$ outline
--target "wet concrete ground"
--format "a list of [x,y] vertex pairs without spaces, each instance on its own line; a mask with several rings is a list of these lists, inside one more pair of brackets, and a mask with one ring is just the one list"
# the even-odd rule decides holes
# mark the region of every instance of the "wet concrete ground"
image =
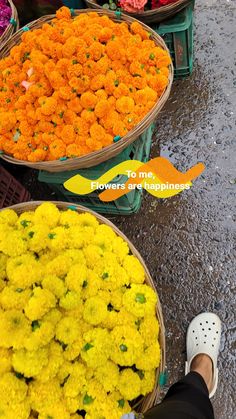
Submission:
[[[218,390],[213,402],[217,419],[235,419],[235,375],[236,371],[235,356],[235,286],[236,200],[235,196],[236,186],[236,130],[235,126],[236,98],[236,56],[235,52],[236,38],[235,26],[236,10],[236,0],[197,0],[195,15],[195,70],[190,78],[174,83],[171,97],[159,119],[152,149],[152,157],[155,157],[160,149],[162,156],[169,157],[179,170],[185,171],[200,160],[205,163],[206,169],[202,176],[194,182],[192,189],[168,200],[158,200],[146,193],[139,213],[129,217],[112,218],[113,220],[134,243],[144,258],[155,281],[162,304],[167,336],[167,363],[170,385],[184,374],[185,348],[185,333],[188,324],[195,315],[202,311],[210,310],[218,314],[223,321],[223,332],[219,364],[220,376]],[[56,199],[48,188],[41,189],[37,184],[36,176],[25,170],[23,178],[34,199]]]

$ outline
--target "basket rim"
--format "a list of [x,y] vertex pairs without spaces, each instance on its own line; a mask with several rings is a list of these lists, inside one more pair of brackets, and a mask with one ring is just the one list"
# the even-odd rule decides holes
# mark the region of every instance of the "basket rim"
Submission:
[[[126,14],[132,17],[133,16],[138,16],[145,17],[158,15],[173,10],[181,5],[190,1],[192,0],[178,0],[173,3],[168,4],[160,7],[156,9],[154,9],[138,12],[127,12],[122,10],[122,13]],[[102,6],[98,5],[96,1],[97,0],[85,0],[85,2],[89,5],[93,4],[97,5],[98,8],[102,8]]]
[[157,296],[156,314],[159,324],[159,336],[158,340],[160,345],[161,353],[161,361],[159,366],[156,371],[156,378],[155,387],[152,392],[147,395],[137,404],[140,411],[143,412],[154,406],[157,400],[160,390],[159,378],[160,374],[164,374],[166,362],[165,343],[165,328],[161,305],[157,291],[153,280],[144,260],[138,250],[120,229],[113,223],[105,217],[83,206],[72,203],[60,201],[30,201],[18,204],[17,204],[1,209],[0,212],[7,208],[14,210],[17,214],[21,214],[23,212],[33,210],[43,203],[46,202],[51,202],[57,206],[61,210],[73,209],[81,213],[86,212],[95,216],[98,221],[111,227],[115,232],[119,236],[127,243],[133,255],[137,256],[145,271],[145,281],[155,292]]
[[[68,170],[73,170],[70,165],[72,162],[72,166],[78,168],[89,167],[98,164],[97,161],[108,154],[108,157],[103,158],[102,162],[112,157],[117,154],[137,139],[138,136],[142,134],[155,119],[169,97],[174,76],[174,69],[172,61],[169,68],[168,84],[165,90],[157,101],[154,106],[137,125],[118,141],[107,146],[101,149],[79,157],[71,158],[66,158],[62,160],[43,161],[37,162],[32,162],[17,159],[3,152],[0,156],[2,158],[10,163],[28,166],[28,167],[50,171],[49,168],[55,168],[55,171],[63,171],[64,166]],[[15,45],[19,44],[21,40],[21,36],[24,32],[24,28],[20,28],[3,46],[0,47],[0,59],[1,59],[8,55],[11,48]],[[99,9],[95,11],[100,15],[108,15],[114,22],[125,22],[130,24],[138,20],[125,14],[118,17],[117,18],[114,12]],[[154,41],[157,46],[161,46],[165,51],[169,52],[168,48],[163,39],[151,28],[146,25],[142,22],[139,22],[145,30],[151,33],[150,39]],[[39,28],[45,23],[50,21],[56,16],[55,15],[46,15],[38,19],[31,22],[27,25],[30,29]],[[94,13],[94,9],[79,9],[74,11],[74,15],[77,16],[81,14]]]

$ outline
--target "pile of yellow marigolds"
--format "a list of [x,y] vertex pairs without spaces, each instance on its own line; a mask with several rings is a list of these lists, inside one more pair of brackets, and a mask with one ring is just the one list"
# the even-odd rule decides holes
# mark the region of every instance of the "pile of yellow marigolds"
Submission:
[[53,203],[45,202],[34,211],[23,212],[19,217],[11,208],[0,212],[0,390],[0,417],[8,419],[48,418],[57,419],[81,418],[92,419],[119,419],[123,414],[132,411],[129,402],[152,391],[155,385],[155,371],[160,362],[160,349],[158,341],[159,327],[155,312],[157,297],[152,288],[145,284],[145,272],[139,260],[131,254],[127,243],[108,226],[99,223],[93,215],[70,210],[60,211]]
[[169,54],[150,39],[150,34],[137,22],[132,23],[130,27],[124,22],[117,24],[106,15],[100,16],[96,13],[83,13],[76,17],[71,16],[69,8],[62,7],[51,22],[43,24],[41,28],[27,31],[22,36],[21,43],[12,48],[9,56],[0,61],[0,148],[3,152],[21,160],[36,162],[56,160],[62,157],[78,157],[100,149],[113,143],[114,137],[123,137],[140,122],[156,103],[168,84],[169,65],[171,61]]

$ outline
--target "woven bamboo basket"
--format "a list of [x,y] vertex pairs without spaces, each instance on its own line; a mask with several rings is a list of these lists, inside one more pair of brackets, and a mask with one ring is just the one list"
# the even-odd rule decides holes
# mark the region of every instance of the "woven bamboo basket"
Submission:
[[[124,13],[145,23],[148,24],[161,22],[169,18],[177,13],[187,6],[191,3],[192,3],[192,0],[177,0],[175,3],[169,4],[156,9],[143,11],[138,13],[130,13],[124,11]],[[86,3],[89,8],[96,8],[103,9],[102,6],[98,5],[96,0],[85,0]]]
[[[160,391],[159,380],[160,374],[163,374],[165,370],[166,357],[165,352],[165,330],[164,323],[161,305],[158,297],[156,309],[156,314],[160,327],[159,338],[159,342],[161,350],[161,362],[156,372],[156,382],[154,390],[149,394],[141,399],[137,401],[133,407],[137,411],[144,413],[145,412],[156,404]],[[145,271],[145,283],[149,285],[157,293],[154,282],[144,261],[140,254],[126,236],[110,221],[101,215],[82,206],[58,201],[52,202],[61,210],[65,210],[71,207],[80,213],[86,212],[91,214],[95,216],[100,223],[105,224],[111,227],[115,232],[119,236],[126,241],[132,254],[138,258],[142,265]],[[19,215],[26,211],[32,211],[36,209],[43,201],[30,201],[28,202],[19,204],[8,207],[12,209]]]
[[[99,164],[115,156],[120,153],[140,136],[154,121],[166,102],[170,94],[174,71],[172,63],[170,66],[169,79],[168,85],[156,104],[152,109],[136,127],[130,131],[123,137],[119,141],[92,153],[80,157],[67,159],[62,161],[60,160],[40,162],[30,162],[19,160],[5,154],[0,155],[3,159],[12,164],[23,165],[40,170],[44,170],[50,172],[59,172],[91,167]],[[11,38],[0,50],[0,59],[8,56],[12,47],[20,43],[23,32],[23,29],[19,29]],[[97,10],[98,15],[108,15],[114,22],[125,22],[130,26],[136,19],[123,14],[122,16],[117,16],[112,12],[102,10]],[[153,30],[142,23],[143,28],[151,33],[150,39],[154,41],[156,45],[161,47],[168,52],[168,48],[162,38]],[[50,23],[55,16],[56,15],[46,15],[27,25],[29,29],[34,29],[39,28],[45,23]],[[75,15],[95,11],[88,9],[82,10],[75,10]]]
[[12,0],[8,0],[8,2],[10,6],[12,11],[11,18],[12,24],[10,21],[4,32],[1,36],[0,39],[0,44],[1,46],[4,45],[13,34],[13,33],[19,29],[19,22],[17,10]]

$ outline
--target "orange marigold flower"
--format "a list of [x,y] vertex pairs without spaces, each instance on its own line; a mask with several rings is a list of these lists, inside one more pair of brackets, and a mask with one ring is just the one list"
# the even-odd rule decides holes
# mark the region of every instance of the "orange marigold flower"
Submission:
[[99,101],[98,102],[95,107],[95,115],[99,118],[101,118],[105,116],[109,112],[110,106],[109,102],[107,100],[103,99]]
[[133,112],[135,103],[134,104],[134,100],[132,98],[125,96],[120,97],[122,98],[117,99],[116,104],[116,108],[118,112],[123,113],[129,113]]
[[65,144],[72,144],[74,142],[75,138],[75,133],[73,125],[63,125],[62,129],[61,130],[61,137],[62,139]]
[[154,90],[160,94],[164,91],[168,84],[168,78],[165,76],[161,74],[157,74],[154,76],[150,77],[149,81],[148,82],[149,87],[150,87]]
[[64,6],[62,7],[56,11],[56,18],[59,19],[63,19],[67,20],[71,19],[71,14],[70,9]]
[[27,157],[28,161],[35,162],[40,161],[44,161],[46,157],[47,153],[48,152],[42,149],[37,149],[33,151],[34,152],[29,153]]
[[80,102],[80,98],[79,97],[75,97],[75,98],[67,102],[68,109],[69,109],[76,113],[77,114],[81,112],[83,108],[82,107]]
[[50,115],[54,113],[57,107],[57,100],[52,97],[43,97],[39,99],[39,103],[41,106],[41,110],[42,114],[46,115]]
[[147,103],[148,100],[155,101],[157,100],[157,92],[147,86],[143,89],[137,91],[134,95],[135,103],[138,104],[143,104]]
[[86,92],[81,95],[80,100],[82,107],[88,110],[89,109],[94,109],[98,100],[98,99],[94,93],[90,92]]
[[90,133],[91,137],[97,140],[98,141],[102,141],[106,133],[105,129],[100,125],[98,123],[94,123],[90,128]]
[[69,81],[69,85],[75,90],[77,94],[81,94],[87,90],[90,84],[90,80],[88,76],[83,76],[79,78],[75,77],[74,77]]
[[126,135],[128,132],[128,130],[124,123],[125,122],[119,121],[114,121],[112,129],[113,131],[114,136],[116,136],[118,135],[122,137]]
[[143,29],[142,25],[138,22],[133,22],[130,27],[132,32],[135,34],[136,34],[140,35],[143,40],[148,40],[149,38],[149,33],[145,30]]
[[106,79],[105,75],[101,74],[101,75],[99,74],[95,76],[91,79],[90,86],[91,90],[96,91],[103,88]]
[[90,54],[90,58],[95,61],[99,61],[102,56],[104,52],[105,47],[99,42],[96,41],[92,43],[93,44],[89,46],[88,53]]
[[53,158],[54,159],[58,159],[61,157],[65,156],[66,148],[66,147],[63,141],[59,139],[55,139],[57,140],[52,141],[50,145],[49,144],[50,153]]
[[68,100],[75,98],[75,93],[71,87],[67,85],[67,86],[60,87],[58,92],[58,96],[63,99]]
[[113,33],[112,29],[107,27],[104,27],[100,32],[99,37],[99,41],[103,43],[105,43],[109,41],[112,37]]
[[84,109],[81,113],[81,118],[82,118],[88,123],[91,125],[96,122],[97,116],[93,110],[88,110]]

